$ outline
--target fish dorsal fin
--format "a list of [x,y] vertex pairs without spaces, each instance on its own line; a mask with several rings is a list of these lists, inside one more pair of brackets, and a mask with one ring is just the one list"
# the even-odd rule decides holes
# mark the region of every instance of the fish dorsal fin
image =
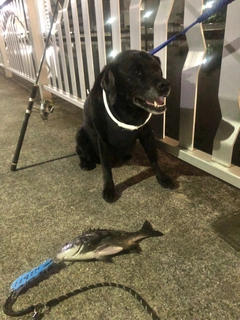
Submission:
[[113,231],[108,229],[94,228],[88,228],[88,229],[83,231],[82,234],[82,235],[87,234],[93,232],[111,232]]

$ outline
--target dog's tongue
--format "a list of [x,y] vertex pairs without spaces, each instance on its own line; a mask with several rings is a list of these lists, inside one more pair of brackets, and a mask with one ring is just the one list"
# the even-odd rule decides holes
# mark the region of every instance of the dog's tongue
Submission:
[[147,104],[155,107],[160,106],[164,104],[164,98],[165,97],[162,96],[158,97],[156,100],[152,101],[146,101]]

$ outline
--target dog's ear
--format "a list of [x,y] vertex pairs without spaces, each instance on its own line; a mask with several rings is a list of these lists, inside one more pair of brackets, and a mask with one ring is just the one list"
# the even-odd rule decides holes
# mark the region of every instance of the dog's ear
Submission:
[[161,66],[161,62],[159,57],[154,55],[151,56],[159,63],[160,67]]
[[117,91],[115,85],[115,78],[113,74],[110,70],[106,70],[104,73],[100,84],[101,86],[105,91],[109,101],[110,105],[113,105],[116,101],[117,95]]

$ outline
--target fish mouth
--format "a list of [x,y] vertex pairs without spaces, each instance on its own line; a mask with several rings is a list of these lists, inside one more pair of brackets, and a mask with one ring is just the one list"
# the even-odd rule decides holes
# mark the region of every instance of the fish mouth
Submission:
[[60,260],[69,260],[73,258],[73,256],[77,255],[80,249],[80,246],[74,245],[71,243],[69,243],[65,245],[57,255],[56,258]]
[[146,100],[142,98],[138,97],[134,97],[133,99],[133,103],[138,106],[142,108],[150,113],[155,114],[159,114],[157,115],[164,113],[166,110],[167,109],[165,105],[165,96],[159,96],[159,97],[153,100]]

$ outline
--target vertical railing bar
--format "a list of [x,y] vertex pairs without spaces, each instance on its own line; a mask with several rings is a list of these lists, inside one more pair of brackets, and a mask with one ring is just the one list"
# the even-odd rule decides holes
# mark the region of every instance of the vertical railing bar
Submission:
[[[19,37],[20,47],[20,53],[19,53],[22,59],[24,74],[26,76],[28,76],[29,75],[28,70],[28,64],[26,62],[27,58],[26,51],[26,47],[24,41],[24,37],[23,37],[21,32]],[[17,0],[16,3],[16,9],[18,13],[18,15],[22,23],[22,11],[20,9],[19,4],[19,0]]]
[[30,74],[32,79],[35,79],[35,73],[36,75],[34,64],[33,52],[32,43],[30,44],[31,50],[31,52],[29,56],[30,66]]
[[[22,73],[24,74],[23,66],[20,54],[21,53],[20,48],[19,40],[18,37],[18,33],[16,27],[14,23],[12,23],[13,33],[14,40],[13,40],[15,52],[15,55],[18,62],[18,70]],[[14,5],[13,12],[16,12],[15,7],[16,9],[16,0],[12,3],[12,8]]]
[[[26,63],[27,73],[30,78],[32,77],[31,72],[31,58],[30,60],[31,53],[28,52],[28,46],[26,40],[26,33],[24,38],[23,38],[25,50],[26,52],[26,61],[29,63]],[[19,8],[21,11],[24,17],[24,8],[22,3],[20,0],[19,4]],[[27,25],[25,23],[25,19],[23,19],[24,22],[23,23],[25,27],[25,34],[27,31]]]
[[[170,15],[173,6],[174,0],[161,0],[158,8],[154,23],[154,47],[157,47],[159,44],[163,43],[167,40],[168,30],[168,22]],[[162,71],[165,78],[167,77],[167,47],[166,47],[155,54],[155,55],[160,58]],[[165,138],[166,118],[166,111],[163,115],[163,126],[162,137]]]
[[10,31],[10,35],[12,51],[14,64],[14,68],[20,72],[21,71],[20,68],[19,62],[17,57],[15,53],[15,35],[13,25],[13,21],[14,17],[11,15]]
[[98,45],[99,59],[99,63],[100,69],[101,71],[106,64],[106,46],[105,39],[104,26],[103,9],[102,0],[95,0],[95,14],[96,18],[97,36]]
[[[9,40],[9,36],[7,31],[8,29],[8,19],[5,24],[5,27],[3,24],[5,31],[5,35],[4,40],[6,44],[6,52],[8,59],[9,67],[11,67],[12,63],[11,48],[10,50]],[[1,13],[2,21],[4,21],[4,15],[2,11]]]
[[77,91],[75,74],[75,70],[73,58],[72,45],[70,30],[69,23],[68,13],[67,8],[69,1],[70,0],[65,0],[63,10],[63,18],[65,30],[67,46],[68,58],[68,63],[70,68],[71,80],[72,88],[73,92],[73,96],[77,97]]
[[16,46],[15,45],[17,41],[15,40],[17,40],[16,31],[14,28],[13,20],[14,18],[15,17],[11,16],[11,21],[10,28],[11,34],[10,32],[11,36],[11,41],[13,53],[13,56],[15,68],[17,70],[21,73],[20,62],[19,63],[19,58],[17,54]]
[[89,13],[88,2],[85,0],[81,0],[82,10],[83,25],[84,27],[85,45],[86,49],[87,63],[88,70],[89,82],[90,90],[93,85],[95,78],[95,77],[93,62],[92,45],[90,29]]
[[6,39],[5,39],[7,43],[8,47],[9,57],[10,65],[13,69],[14,65],[15,61],[14,63],[13,51],[11,37],[11,29],[10,25],[11,23],[12,17],[11,15],[7,18],[6,27]]
[[[52,32],[52,38],[53,50],[56,63],[57,78],[58,88],[61,90],[63,90],[62,81],[61,70],[60,65],[58,52],[57,48],[57,44],[55,35],[55,31],[53,31]],[[53,30],[55,30],[56,26],[56,23],[54,23],[53,28]]]
[[[7,48],[7,44],[4,37],[3,28],[5,26],[1,25],[0,26],[0,48],[2,60],[5,71],[5,75],[8,77],[12,77],[12,73],[11,72],[8,68],[10,67],[9,60],[9,58]],[[3,21],[3,13],[1,9],[0,16],[0,20]]]
[[[35,79],[36,75],[36,69],[37,61],[35,59],[34,51],[33,40],[31,36],[30,27],[30,23],[28,15],[26,18],[27,18],[26,25],[28,33],[28,37],[30,42],[31,48],[31,53],[30,57],[31,65],[31,71],[32,79]],[[28,13],[29,11],[25,0],[23,3],[23,9],[24,11],[26,6],[26,12]]]
[[41,16],[39,16],[39,11],[38,0],[25,0],[26,5],[28,10],[28,23],[30,34],[30,38],[32,42],[33,54],[35,62],[36,60],[36,65],[38,69],[40,68],[42,72],[36,71],[36,82],[38,83],[39,91],[42,100],[51,99],[51,95],[48,91],[44,89],[44,85],[48,85],[49,83],[48,72],[45,59],[45,47],[43,35],[41,28]]
[[[0,65],[4,67],[6,73],[7,67],[7,54],[5,41],[3,31],[1,23],[0,26],[0,53],[1,57],[0,61]],[[2,10],[0,10],[0,21],[3,21],[2,14]]]
[[[57,29],[57,24],[60,23],[62,15],[62,13],[60,9],[57,16],[56,22],[53,23],[52,31],[51,33],[52,45],[55,59],[56,65],[56,74],[57,80],[56,87],[60,89],[61,90],[63,90],[62,78],[61,73],[60,63],[59,58],[58,49],[55,33],[56,35]],[[49,8],[51,8],[51,7],[49,3]]]
[[221,113],[221,120],[214,138],[212,154],[212,160],[220,164],[229,168],[232,166],[232,157],[235,143],[240,131],[240,51],[240,42],[239,38],[240,22],[239,18],[240,6],[239,1],[235,1],[227,7],[227,12],[223,47],[221,69],[220,74],[218,95]]
[[[14,41],[16,52],[16,56],[18,60],[19,64],[19,71],[24,74],[24,68],[22,59],[21,55],[21,51],[20,42],[18,36],[17,28],[16,27],[14,23],[13,26],[13,31],[14,31],[13,33],[15,37]],[[17,0],[14,1],[15,8],[17,8]],[[14,12],[17,10],[12,11]]]
[[[202,25],[198,24],[190,29],[186,34],[189,49],[182,72],[181,89],[180,114],[179,137],[179,145],[189,150],[193,150],[194,146],[195,125],[197,102],[197,97],[199,73],[205,52],[206,48]],[[185,28],[198,18],[202,12],[203,6],[203,0],[185,0],[184,25]]]
[[[22,33],[20,33],[19,38],[19,45],[20,47],[19,56],[22,62],[23,69],[23,73],[25,76],[29,76],[28,68],[28,64],[26,62],[27,59],[26,48],[23,37],[22,38]],[[22,11],[20,9],[19,4],[19,0],[16,0],[16,9],[17,15],[21,22],[22,22]]]
[[[66,62],[65,55],[63,40],[62,33],[61,29],[60,20],[59,20],[56,25],[57,31],[58,31],[59,45],[59,51],[61,58],[62,65],[63,71],[64,84],[65,90],[68,94],[69,92],[69,86],[67,72]],[[62,9],[61,11],[61,17],[62,15]]]
[[50,57],[50,62],[52,77],[53,86],[56,88],[57,87],[56,74],[55,64],[54,60],[54,56],[52,54]]
[[86,99],[86,89],[84,71],[83,64],[82,49],[80,33],[79,28],[78,9],[77,5],[76,0],[71,0],[71,6],[73,14],[73,22],[75,41],[76,50],[77,60],[78,71],[80,86],[81,99]]
[[57,27],[58,20],[59,22],[61,18],[61,14],[59,11],[56,22],[54,22],[52,30],[52,37],[51,35],[52,41],[52,45],[55,59],[56,63],[56,69],[57,83],[57,87],[61,90],[63,90],[62,80],[60,64],[58,51],[57,47],[58,49],[55,33],[56,35],[57,29],[56,25]]
[[140,12],[141,0],[131,0],[130,6],[129,9],[130,32],[130,45],[131,49],[141,50],[141,25]]
[[[175,0],[161,0],[158,8],[154,23],[154,47],[160,46],[158,45],[162,43],[163,43],[167,40],[168,32],[168,22],[172,9],[174,1]],[[155,55],[159,57],[161,61],[161,66],[164,78],[165,77],[167,76],[167,47],[166,47],[156,53]]]
[[[21,69],[20,71],[24,74],[23,64],[21,63],[23,63],[21,55],[21,48],[20,43],[21,39],[21,35],[20,34],[20,38],[19,40],[18,30],[16,28],[15,24],[13,24],[14,30],[15,40],[14,42],[16,47],[18,47],[16,51],[16,54],[20,62],[19,64]],[[14,4],[15,8],[14,7],[15,20],[16,22],[16,15],[18,19],[19,18],[18,14],[17,5],[17,1],[19,0],[14,0]]]
[[[26,77],[28,74],[27,72],[25,60],[26,56],[26,52],[23,39],[22,37],[22,33],[21,32],[19,36],[19,40],[20,50],[19,55],[22,62],[23,72]],[[22,13],[19,8],[19,0],[16,0],[16,6],[19,17],[21,18],[22,14]]]
[[111,17],[115,20],[111,23],[112,33],[112,42],[113,50],[114,54],[117,54],[121,52],[121,33],[120,22],[120,18],[119,1],[114,0],[110,0],[110,5]]
[[[52,57],[53,49],[51,45],[51,37],[50,37],[47,50],[46,51],[45,63],[46,67],[47,74],[48,80],[49,85],[52,85],[52,76],[53,72],[52,63]],[[42,19],[44,19],[45,31],[45,35],[47,35],[49,31],[50,24],[48,24],[49,12],[47,15],[45,6],[47,5],[48,9],[52,8],[49,5],[49,1],[45,0],[43,0],[43,6],[42,4],[43,14]],[[42,27],[41,25],[41,31],[43,35],[42,29]]]
[[[33,79],[31,64],[32,64],[31,58],[32,52],[32,47],[31,43],[29,46],[27,43],[26,38],[28,31],[28,25],[27,27],[26,22],[24,18],[23,20],[23,24],[25,27],[25,37],[23,37],[23,40],[22,40],[24,44],[24,50],[26,54],[26,62],[28,62],[25,67],[26,73],[27,74],[29,78]],[[24,16],[24,6],[22,2],[20,0],[19,2],[19,9],[22,14],[23,18]],[[29,52],[30,50],[29,50],[31,46],[31,52]]]
[[[30,66],[30,70],[31,78],[34,80],[36,76],[36,61],[34,59],[33,49],[33,45],[32,40],[30,36],[29,20],[28,18],[26,22],[25,20],[27,32],[28,39],[29,38],[31,50],[31,54],[29,56]],[[23,3],[22,1],[23,13],[25,12],[25,7],[26,5],[25,0]]]
[[6,32],[6,36],[5,40],[7,44],[7,47],[9,59],[9,63],[11,68],[14,68],[15,64],[14,58],[13,56],[13,52],[11,40],[10,29],[9,23],[7,26]]
[[6,39],[5,39],[7,43],[8,47],[9,57],[10,62],[10,66],[13,68],[15,68],[15,62],[13,52],[14,54],[13,50],[12,41],[11,28],[11,24],[12,16],[8,17],[6,25]]

